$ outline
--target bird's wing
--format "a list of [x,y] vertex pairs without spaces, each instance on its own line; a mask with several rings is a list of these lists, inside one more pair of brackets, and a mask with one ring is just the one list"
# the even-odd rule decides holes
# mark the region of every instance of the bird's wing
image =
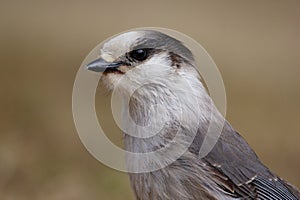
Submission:
[[[215,177],[227,177],[227,180],[220,178],[221,187],[226,188],[232,188],[231,192],[243,199],[252,199],[273,200],[277,199],[290,200],[295,200],[300,199],[299,193],[296,188],[287,183],[283,180],[279,178],[263,165],[257,156],[247,143],[231,126],[228,122],[226,122],[221,135],[218,140],[218,141],[212,150],[203,160],[209,164],[215,169],[216,173],[220,173],[220,176]],[[191,147],[190,151],[194,153],[199,153],[199,142],[203,140],[204,136],[202,131],[200,129]]]

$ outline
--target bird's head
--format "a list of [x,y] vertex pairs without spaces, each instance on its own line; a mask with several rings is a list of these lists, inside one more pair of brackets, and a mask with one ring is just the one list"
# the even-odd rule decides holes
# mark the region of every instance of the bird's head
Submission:
[[181,77],[188,76],[197,76],[192,78],[198,79],[198,74],[194,67],[194,59],[191,51],[178,40],[172,37],[158,31],[148,30],[136,30],[117,35],[109,40],[102,46],[100,58],[86,65],[88,69],[97,72],[103,72],[102,80],[108,88],[113,89],[118,85],[122,87],[122,90],[128,90],[130,86],[134,85],[139,86],[146,84],[149,82],[155,82],[163,84],[168,81],[171,82]]
[[86,65],[89,70],[103,73],[101,77],[103,83],[111,90],[118,91],[114,94],[120,94],[123,109],[122,116],[123,125],[122,130],[138,138],[157,136],[150,141],[146,140],[136,145],[132,145],[130,142],[125,146],[134,152],[145,152],[154,150],[173,139],[178,132],[189,131],[187,135],[183,134],[178,141],[183,142],[184,146],[192,140],[196,134],[200,120],[205,125],[210,118],[213,107],[212,102],[201,81],[192,52],[180,41],[170,36],[158,31],[148,30],[139,30],[124,33],[112,38],[102,45],[100,58]]

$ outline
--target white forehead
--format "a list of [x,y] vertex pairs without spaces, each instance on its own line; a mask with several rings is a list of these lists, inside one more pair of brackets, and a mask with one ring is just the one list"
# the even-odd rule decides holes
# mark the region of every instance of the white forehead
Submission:
[[105,58],[108,57],[116,58],[124,54],[129,51],[131,46],[136,43],[137,40],[143,36],[143,33],[139,31],[130,31],[132,32],[127,32],[116,36],[109,40],[105,43],[104,44],[101,50],[101,56]]

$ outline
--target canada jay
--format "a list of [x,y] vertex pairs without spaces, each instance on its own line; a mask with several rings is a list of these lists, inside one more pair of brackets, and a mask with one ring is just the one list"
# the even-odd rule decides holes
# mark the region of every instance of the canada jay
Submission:
[[[182,142],[192,138],[191,143],[183,154],[167,166],[152,171],[140,173],[129,173],[131,185],[138,200],[171,200],[220,199],[224,200],[231,199],[262,199],[266,200],[285,199],[295,200],[300,198],[299,190],[269,170],[260,160],[248,144],[221,115],[217,110],[208,94],[196,69],[195,61],[191,51],[180,41],[159,31],[149,30],[137,30],[121,34],[107,41],[102,47],[100,58],[87,65],[88,69],[97,72],[103,72],[102,80],[108,89],[116,91],[124,98],[129,98],[128,103],[123,105],[128,108],[129,116],[134,122],[135,126],[128,124],[127,131],[124,135],[124,146],[127,151],[142,153],[151,152],[167,146],[172,143],[177,133],[182,135]],[[210,152],[204,157],[199,156],[200,147],[206,135],[212,112],[215,112],[215,120],[224,121],[224,125],[216,143]],[[139,161],[131,160],[130,165],[140,165]],[[155,125],[163,122],[159,131],[155,130]],[[161,163],[169,159],[169,155],[163,155]],[[153,128],[149,129],[140,128],[153,124]]]

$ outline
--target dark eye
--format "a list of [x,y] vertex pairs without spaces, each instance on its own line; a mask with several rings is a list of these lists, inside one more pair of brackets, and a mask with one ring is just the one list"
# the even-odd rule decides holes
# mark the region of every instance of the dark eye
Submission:
[[130,57],[138,61],[142,61],[148,58],[148,53],[147,49],[137,49],[130,52]]

